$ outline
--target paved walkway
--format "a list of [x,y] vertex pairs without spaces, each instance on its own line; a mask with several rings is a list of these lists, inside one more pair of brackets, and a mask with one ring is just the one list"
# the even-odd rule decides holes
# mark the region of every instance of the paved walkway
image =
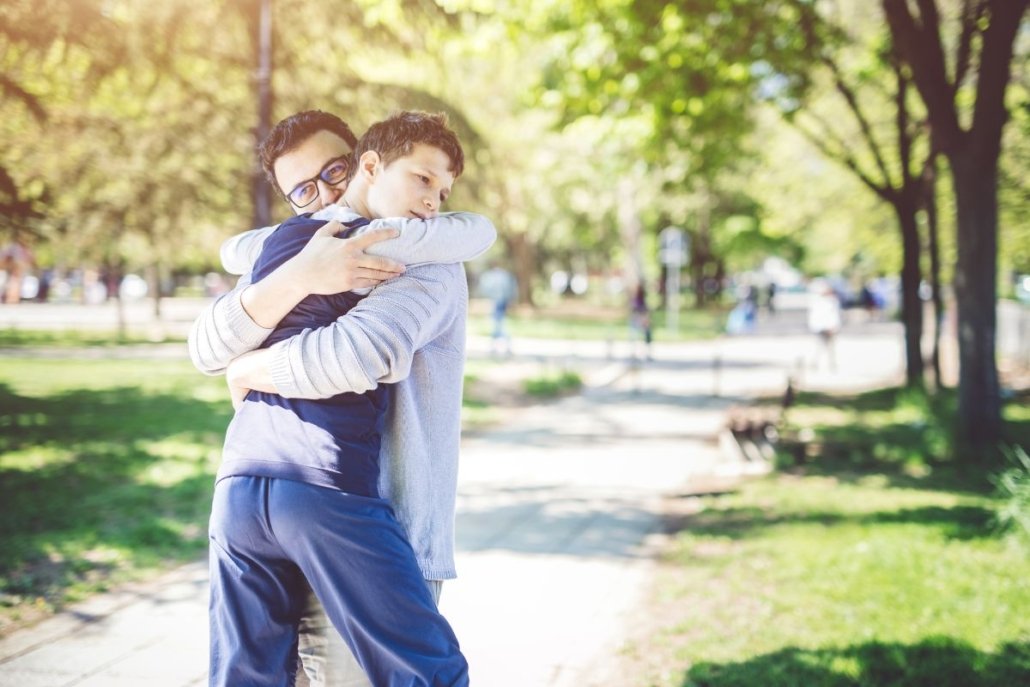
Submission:
[[[592,342],[516,342],[516,357],[580,369],[592,383],[584,394],[517,412],[502,428],[466,438],[463,448],[457,523],[460,579],[445,585],[440,607],[452,622],[469,659],[474,684],[492,687],[616,687],[605,681],[607,661],[616,660],[626,618],[646,592],[652,570],[654,547],[662,529],[663,498],[690,492],[699,482],[733,475],[739,466],[728,464],[714,441],[728,406],[762,393],[779,393],[811,339],[788,329],[755,337],[656,347],[653,362],[627,363],[620,348]],[[185,687],[204,684],[206,653],[206,568],[201,562],[182,567],[154,582],[100,597],[0,641],[0,686]],[[841,337],[840,370],[806,373],[806,384],[814,388],[866,387],[897,378],[901,348],[898,329],[890,325]],[[473,340],[470,356],[486,356],[488,341]]]

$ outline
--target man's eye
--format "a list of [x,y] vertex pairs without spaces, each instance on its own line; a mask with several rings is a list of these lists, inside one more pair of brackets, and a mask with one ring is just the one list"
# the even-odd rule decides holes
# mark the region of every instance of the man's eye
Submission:
[[312,184],[306,184],[291,192],[290,197],[292,201],[298,205],[303,205],[312,200],[317,193],[317,188]]
[[340,180],[346,175],[347,169],[347,164],[340,162],[332,165],[323,172],[322,177],[330,183],[335,183]]

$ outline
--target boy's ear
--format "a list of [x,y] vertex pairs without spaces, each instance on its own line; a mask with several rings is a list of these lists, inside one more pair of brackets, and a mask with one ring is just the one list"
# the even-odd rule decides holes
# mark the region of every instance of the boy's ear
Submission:
[[359,159],[358,164],[358,173],[366,178],[366,181],[370,182],[374,180],[377,174],[379,164],[381,159],[379,155],[376,151],[369,150],[363,153]]

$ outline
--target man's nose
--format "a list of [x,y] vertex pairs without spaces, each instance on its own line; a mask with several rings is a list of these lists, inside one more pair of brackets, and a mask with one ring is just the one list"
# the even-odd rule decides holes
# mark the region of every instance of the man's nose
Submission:
[[329,205],[334,204],[339,200],[344,191],[343,185],[331,185],[320,179],[316,182],[319,189],[319,197],[320,209]]

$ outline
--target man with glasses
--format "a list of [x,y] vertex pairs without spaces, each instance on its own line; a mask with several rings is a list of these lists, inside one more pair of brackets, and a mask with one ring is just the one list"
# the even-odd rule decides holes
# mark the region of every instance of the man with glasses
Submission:
[[[258,347],[287,312],[309,293],[327,294],[382,284],[348,314],[329,327],[299,335],[315,360],[283,371],[288,381],[278,385],[282,396],[313,398],[369,388],[383,382],[396,382],[387,417],[380,457],[382,469],[381,492],[391,501],[416,553],[420,569],[436,601],[444,579],[454,578],[453,531],[461,399],[460,382],[427,384],[429,370],[449,368],[454,355],[464,356],[464,315],[468,306],[466,281],[425,280],[433,267],[417,268],[402,276],[403,264],[363,252],[366,247],[385,248],[391,243],[377,243],[396,234],[383,229],[346,240],[335,239],[331,222],[296,256],[254,285],[245,276],[237,288],[214,303],[199,317],[190,336],[191,355],[198,368],[213,375],[229,368],[229,377],[246,362],[236,358]],[[355,139],[346,124],[326,113],[309,112],[296,115],[277,125],[260,151],[267,175],[297,213],[328,207],[342,196],[338,165],[354,149]],[[312,596],[313,609],[301,623],[300,655],[305,669],[298,672],[298,683],[323,686],[368,685],[367,678]],[[222,248],[223,263],[230,272],[248,272],[270,230],[264,228],[232,238]],[[375,312],[398,307],[416,321],[418,330],[402,344],[377,338]],[[458,214],[438,218],[453,225],[436,231],[444,236],[452,234],[465,243],[482,241],[482,228],[460,223]],[[368,341],[375,350],[371,360],[354,350],[325,347],[333,328],[345,332],[338,339]],[[395,439],[415,426],[425,436],[418,446],[402,445]],[[441,309],[457,308],[462,316],[445,324],[430,316]],[[377,378],[366,378],[364,370],[379,369]],[[330,381],[316,390],[312,381]],[[493,225],[484,249],[493,241]]]
[[[295,214],[320,210],[338,202],[343,195],[351,154],[358,140],[347,124],[336,116],[320,111],[304,111],[287,118],[277,124],[259,149],[260,161],[269,181],[290,205]],[[284,271],[279,270],[243,293],[243,307],[249,313],[261,307],[269,293],[281,289],[293,291],[306,288],[308,293],[336,293],[374,286],[403,272],[404,265],[388,258],[366,254],[365,249],[373,244],[395,237],[395,231],[375,230],[351,239],[318,242],[318,250],[306,251]],[[231,238],[222,245],[221,258],[225,269],[232,274],[247,274],[257,258],[269,229],[258,232],[247,232]]]

